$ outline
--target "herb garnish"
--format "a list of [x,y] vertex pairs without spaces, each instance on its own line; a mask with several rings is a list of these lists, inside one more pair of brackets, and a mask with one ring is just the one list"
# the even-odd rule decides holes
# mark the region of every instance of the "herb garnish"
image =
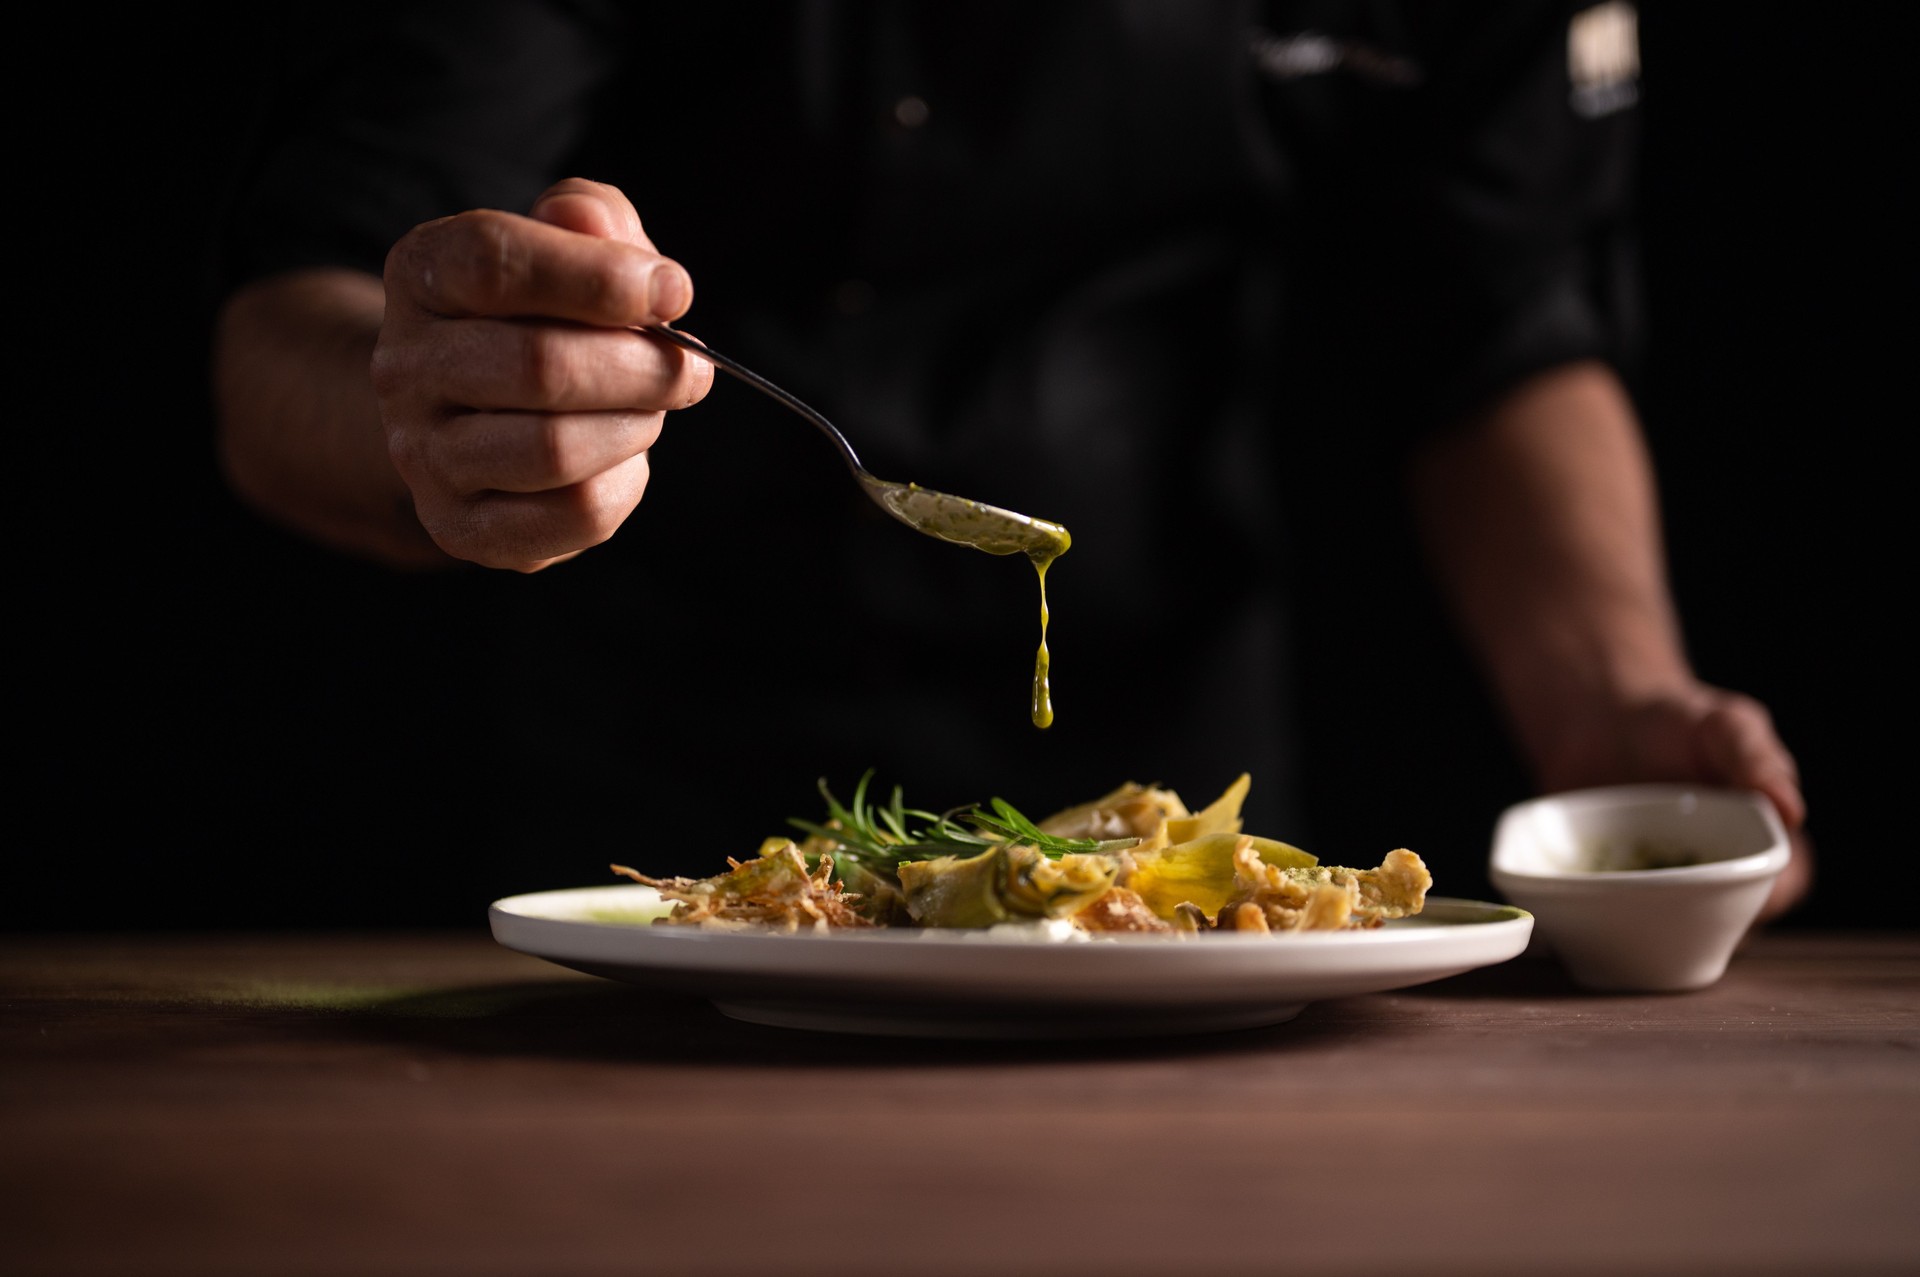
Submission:
[[859,779],[849,804],[841,804],[822,778],[817,784],[827,806],[828,821],[825,825],[798,818],[789,818],[792,825],[836,845],[839,853],[889,876],[901,862],[933,860],[943,856],[974,856],[996,845],[1018,844],[1032,847],[1051,859],[1066,855],[1118,851],[1138,844],[1135,837],[1108,841],[1064,838],[1046,833],[1003,798],[993,797],[986,808],[975,804],[940,813],[905,806],[901,787],[895,785],[888,803],[869,803],[867,796],[874,773],[871,768]]

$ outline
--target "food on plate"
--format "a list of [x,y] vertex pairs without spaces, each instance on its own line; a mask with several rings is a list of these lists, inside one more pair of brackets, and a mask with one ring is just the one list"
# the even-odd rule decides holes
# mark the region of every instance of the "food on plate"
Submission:
[[768,928],[787,931],[891,926],[973,929],[1025,924],[1064,924],[1076,932],[1192,934],[1214,931],[1289,932],[1371,928],[1421,911],[1432,877],[1417,854],[1397,848],[1374,870],[1327,866],[1296,846],[1242,832],[1241,810],[1251,782],[1243,773],[1212,803],[1193,813],[1173,790],[1133,783],[1035,822],[1001,799],[940,814],[907,807],[897,786],[886,804],[869,803],[870,771],[844,806],[822,782],[826,821],[791,820],[805,838],[769,837],[753,860],[729,860],[729,872],[706,878],[655,878],[618,864],[612,871],[657,889],[674,908],[660,923],[725,929]]
[[758,859],[735,863],[731,872],[707,879],[651,879],[623,866],[613,866],[614,870],[653,886],[676,903],[671,921],[687,923],[763,924],[796,931],[801,925],[844,926],[873,925],[854,907],[862,897],[848,893],[835,878],[832,857],[820,857],[811,869],[790,839],[767,840]]

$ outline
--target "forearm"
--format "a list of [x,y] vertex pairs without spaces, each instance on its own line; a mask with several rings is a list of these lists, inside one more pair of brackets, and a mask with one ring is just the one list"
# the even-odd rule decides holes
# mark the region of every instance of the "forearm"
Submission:
[[1600,738],[1589,725],[1695,686],[1669,592],[1654,476],[1635,414],[1618,378],[1602,364],[1586,363],[1556,369],[1521,385],[1477,419],[1434,442],[1415,460],[1412,477],[1417,512],[1436,571],[1466,637],[1482,662],[1533,769],[1545,783],[1606,770],[1603,761],[1576,756]]
[[213,371],[221,463],[232,490],[258,512],[320,543],[394,566],[421,567],[453,563],[429,538],[415,516],[412,497],[390,460],[368,368],[384,312],[384,289],[377,277],[345,269],[299,271],[266,279],[240,290],[225,304],[215,331]]

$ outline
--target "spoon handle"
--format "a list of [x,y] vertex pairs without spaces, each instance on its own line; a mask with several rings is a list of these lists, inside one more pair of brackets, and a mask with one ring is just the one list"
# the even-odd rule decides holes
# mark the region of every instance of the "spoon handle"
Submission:
[[733,359],[718,352],[704,343],[665,324],[654,324],[636,329],[699,355],[809,420],[830,438],[857,477],[865,481],[868,476],[846,438],[826,417],[793,395]]

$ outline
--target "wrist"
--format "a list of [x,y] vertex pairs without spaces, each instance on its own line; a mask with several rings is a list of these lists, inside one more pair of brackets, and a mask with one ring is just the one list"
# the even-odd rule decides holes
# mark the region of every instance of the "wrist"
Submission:
[[1635,742],[1647,738],[1647,720],[1668,714],[1692,712],[1706,694],[1676,642],[1660,633],[1607,633],[1603,628],[1570,622],[1537,639],[1524,655],[1511,654],[1493,671],[1493,679],[1516,740],[1539,786],[1548,790],[1653,777],[1657,761],[1633,756]]

